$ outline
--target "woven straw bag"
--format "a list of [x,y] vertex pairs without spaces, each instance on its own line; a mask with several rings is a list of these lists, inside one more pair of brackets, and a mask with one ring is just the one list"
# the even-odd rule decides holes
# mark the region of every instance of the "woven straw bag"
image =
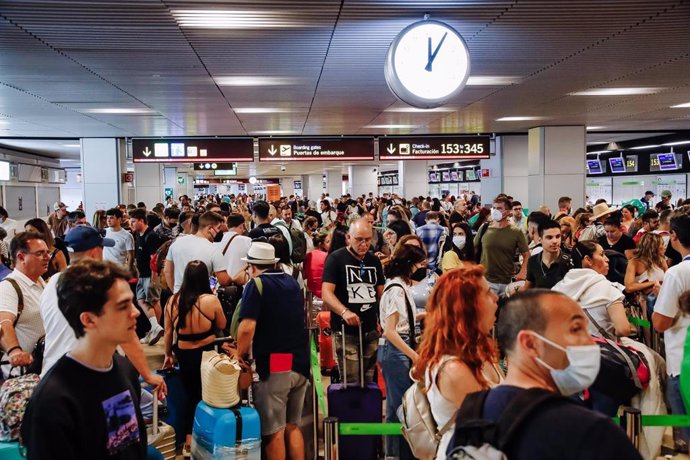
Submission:
[[201,367],[200,367],[202,387],[202,398],[204,402],[210,406],[218,408],[229,408],[237,405],[240,401],[240,397],[238,389],[238,381],[241,370],[240,366],[237,361],[225,354],[212,351],[205,351],[202,356]]

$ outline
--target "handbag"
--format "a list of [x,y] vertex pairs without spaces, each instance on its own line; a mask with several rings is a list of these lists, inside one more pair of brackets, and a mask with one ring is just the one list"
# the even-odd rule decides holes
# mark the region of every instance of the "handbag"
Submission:
[[203,354],[200,368],[202,387],[202,400],[210,406],[218,408],[229,408],[235,406],[240,402],[240,398],[238,386],[241,368],[238,362],[224,353],[219,353],[215,351],[205,351]]

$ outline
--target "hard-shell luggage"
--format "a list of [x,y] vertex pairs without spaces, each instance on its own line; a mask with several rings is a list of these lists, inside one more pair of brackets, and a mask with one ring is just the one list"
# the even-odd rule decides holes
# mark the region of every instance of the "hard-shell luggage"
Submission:
[[[338,418],[338,422],[359,423],[381,423],[383,418],[382,411],[382,394],[377,384],[373,382],[363,386],[347,385],[347,377],[346,366],[342,367],[343,383],[329,385],[327,389],[328,399],[328,408],[329,416]],[[381,440],[380,436],[351,436],[340,440],[339,445],[339,460],[370,460],[378,458],[378,452]],[[359,356],[360,384],[364,382],[364,377],[362,331],[359,326]],[[345,355],[345,333],[343,325],[343,355]]]
[[170,368],[156,371],[163,376],[168,389],[168,393],[166,399],[166,409],[165,414],[161,416],[161,420],[174,428],[176,444],[181,446],[185,441],[185,424],[184,419],[185,409],[187,402],[187,397],[179,368]]
[[211,407],[202,401],[198,405],[195,412],[191,450],[193,459],[204,460],[234,459],[261,460],[261,435],[259,413],[252,407],[237,406],[229,409]]
[[158,394],[154,392],[153,399],[153,419],[151,424],[147,426],[147,439],[149,445],[155,447],[163,456],[165,460],[174,460],[176,456],[176,452],[175,431],[173,427],[159,420],[158,413]]
[[320,365],[322,372],[326,371],[327,372],[331,371],[336,365],[333,353],[331,322],[331,311],[322,311],[317,314],[316,318],[319,331],[319,353]]
[[5,460],[21,460],[26,457],[22,455],[22,450],[23,450],[20,446],[19,442],[0,442],[0,459]]

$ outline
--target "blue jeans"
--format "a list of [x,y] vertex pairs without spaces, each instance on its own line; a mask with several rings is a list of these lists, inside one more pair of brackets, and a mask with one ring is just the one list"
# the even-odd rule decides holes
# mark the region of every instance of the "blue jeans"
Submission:
[[[669,375],[666,385],[666,394],[668,405],[670,406],[672,414],[683,415],[687,413],[680,391],[679,376],[671,377]],[[679,430],[684,441],[690,443],[690,427],[681,427]]]
[[505,290],[508,285],[508,284],[488,282],[488,284],[491,290],[495,293],[501,298],[505,298],[506,297],[505,292]]
[[[405,392],[413,383],[409,376],[410,366],[410,359],[399,350],[387,340],[386,340],[383,346],[379,347],[378,354],[378,359],[381,366],[386,388],[386,422],[393,423],[398,423],[397,410],[402,403],[402,399]],[[397,457],[401,459],[414,459],[407,443],[402,436],[386,436],[386,457]]]

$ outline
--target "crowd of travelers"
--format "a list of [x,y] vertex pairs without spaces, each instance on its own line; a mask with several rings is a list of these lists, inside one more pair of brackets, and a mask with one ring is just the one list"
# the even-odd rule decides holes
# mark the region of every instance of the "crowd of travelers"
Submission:
[[[690,199],[672,203],[671,192],[663,191],[657,204],[651,191],[617,209],[602,200],[574,210],[571,197],[560,197],[555,213],[545,206],[529,211],[516,198],[502,194],[483,204],[479,195],[403,198],[395,194],[304,198],[294,195],[272,202],[245,195],[180,197],[149,207],[143,202],[96,211],[90,223],[84,212],[57,201],[49,218],[28,220],[22,229],[0,207],[0,252],[6,271],[0,286],[0,339],[3,378],[12,379],[21,371],[40,374],[20,428],[29,459],[62,458],[146,458],[147,435],[140,407],[140,386],[149,384],[164,397],[167,383],[147,362],[144,348],[164,341],[164,368],[179,367],[187,397],[184,453],[188,456],[195,408],[202,396],[200,365],[203,351],[214,349],[215,338],[229,334],[234,340],[222,349],[254,372],[254,403],[260,417],[266,459],[305,459],[305,441],[299,425],[311,372],[305,300],[312,295],[329,313],[336,370],[330,377],[355,386],[381,382],[386,391],[385,422],[405,422],[399,409],[411,387],[420,383],[438,433],[436,459],[461,446],[462,417],[481,393],[480,417],[500,424],[531,398],[550,396],[549,403],[534,407],[510,443],[501,446],[511,459],[655,458],[661,449],[663,429],[643,429],[643,441],[637,450],[611,419],[624,406],[637,406],[644,414],[687,413],[680,379],[690,317],[686,314],[690,296]],[[386,458],[414,459],[414,448],[402,436],[386,436],[383,451]],[[687,452],[690,430],[682,427],[674,433],[675,449]],[[620,369],[632,359],[635,368]],[[143,322],[146,332],[136,335]]]

